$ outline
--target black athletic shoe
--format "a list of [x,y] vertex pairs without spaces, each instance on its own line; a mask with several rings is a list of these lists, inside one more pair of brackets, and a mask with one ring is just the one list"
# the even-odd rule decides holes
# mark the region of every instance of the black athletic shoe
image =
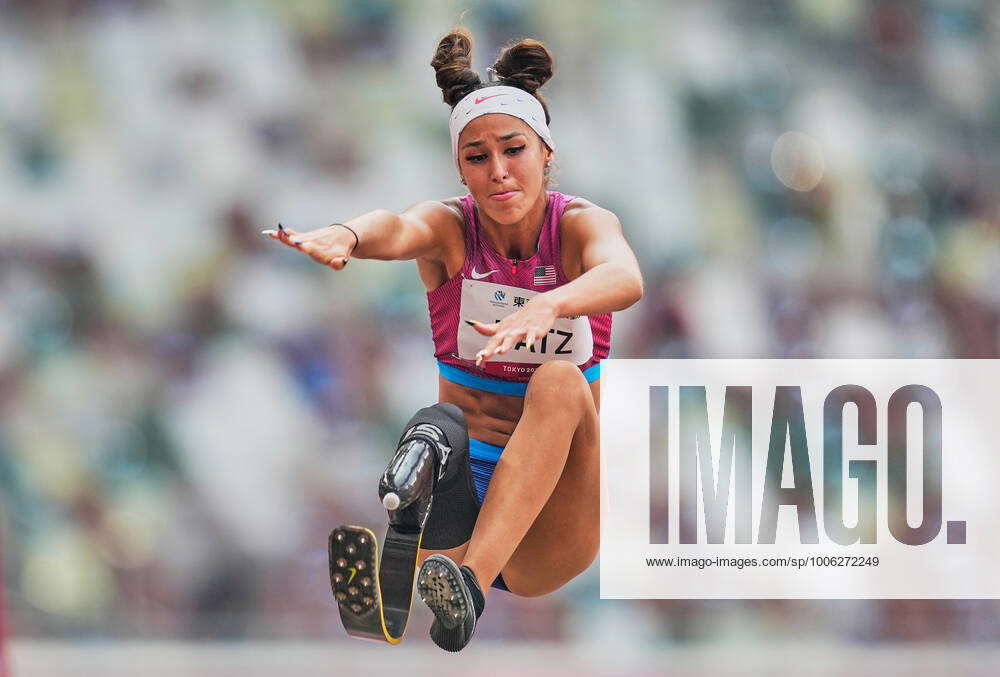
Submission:
[[449,557],[439,554],[434,554],[427,558],[420,569],[418,580],[418,594],[436,616],[430,631],[431,638],[440,648],[453,652],[459,651],[467,645],[473,636],[484,602],[484,597],[472,571],[467,567],[459,567]]

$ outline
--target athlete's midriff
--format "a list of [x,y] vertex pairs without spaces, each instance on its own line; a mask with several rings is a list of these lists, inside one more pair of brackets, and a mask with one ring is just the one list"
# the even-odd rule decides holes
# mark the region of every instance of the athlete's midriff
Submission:
[[[470,437],[492,445],[505,447],[520,418],[524,404],[524,398],[518,396],[502,395],[460,385],[439,376],[439,401],[451,403],[459,407],[465,414]],[[596,407],[599,411],[599,400],[600,379],[589,383]]]

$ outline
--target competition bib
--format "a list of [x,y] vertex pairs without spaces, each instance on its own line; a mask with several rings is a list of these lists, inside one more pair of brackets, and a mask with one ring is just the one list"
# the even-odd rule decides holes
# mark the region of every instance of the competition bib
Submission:
[[[543,292],[481,281],[463,279],[457,340],[460,359],[474,361],[477,353],[485,347],[490,338],[482,335],[463,320],[469,319],[484,323],[498,322],[520,309],[533,297]],[[548,335],[536,341],[530,350],[523,342],[519,343],[507,353],[494,359],[505,362],[538,364],[554,360],[567,360],[577,365],[587,362],[593,354],[593,338],[588,316],[576,316],[571,318],[557,318]]]

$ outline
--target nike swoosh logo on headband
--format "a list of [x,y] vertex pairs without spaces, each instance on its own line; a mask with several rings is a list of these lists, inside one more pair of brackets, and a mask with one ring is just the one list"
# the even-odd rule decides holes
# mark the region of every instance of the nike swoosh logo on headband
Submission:
[[492,98],[505,95],[505,93],[501,93],[501,94],[492,95],[480,98],[476,98],[474,102],[477,105],[491,98]]

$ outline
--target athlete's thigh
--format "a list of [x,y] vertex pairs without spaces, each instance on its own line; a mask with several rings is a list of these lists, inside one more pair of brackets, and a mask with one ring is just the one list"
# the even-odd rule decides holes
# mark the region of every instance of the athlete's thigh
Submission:
[[556,589],[589,566],[596,556],[599,544],[599,421],[596,408],[590,398],[588,409],[573,436],[565,467],[550,497],[503,570],[504,579],[512,591],[525,590],[536,591],[547,588]]

